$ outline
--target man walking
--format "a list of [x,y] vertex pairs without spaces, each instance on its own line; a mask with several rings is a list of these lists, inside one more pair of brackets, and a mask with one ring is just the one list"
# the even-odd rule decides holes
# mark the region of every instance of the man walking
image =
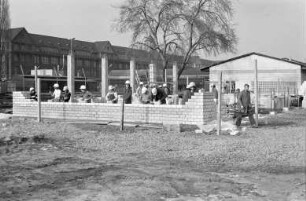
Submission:
[[251,98],[250,96],[249,85],[247,84],[244,85],[244,90],[240,92],[238,99],[238,105],[240,106],[241,110],[240,114],[239,112],[236,121],[236,125],[239,126],[241,125],[242,116],[245,115],[247,115],[249,119],[251,126],[251,127],[256,128],[255,120],[253,116],[253,112],[251,102]]

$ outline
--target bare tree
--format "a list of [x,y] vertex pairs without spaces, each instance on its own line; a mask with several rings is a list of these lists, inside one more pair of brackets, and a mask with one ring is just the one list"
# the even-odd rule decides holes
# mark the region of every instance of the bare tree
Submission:
[[120,7],[120,17],[117,22],[118,27],[120,32],[133,32],[132,45],[145,47],[158,53],[163,65],[163,69],[166,69],[172,55],[179,55],[182,57],[179,63],[179,77],[186,67],[190,64],[192,56],[196,55],[200,49],[208,54],[218,54],[224,52],[230,52],[234,51],[236,42],[236,36],[231,21],[233,13],[232,6],[230,0],[126,0]]
[[8,0],[0,0],[0,41],[1,61],[1,78],[7,79],[7,60],[9,49],[9,45],[10,35],[9,36],[10,23],[9,4]]

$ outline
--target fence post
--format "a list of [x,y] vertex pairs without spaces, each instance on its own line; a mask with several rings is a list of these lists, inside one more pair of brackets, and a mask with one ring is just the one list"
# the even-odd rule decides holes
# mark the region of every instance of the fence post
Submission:
[[39,77],[37,80],[37,92],[38,108],[38,112],[37,121],[40,122],[41,122],[41,80]]
[[122,100],[121,109],[121,116],[120,127],[120,131],[123,131],[124,129],[124,100]]
[[222,84],[222,70],[219,75],[219,79],[218,94],[218,101],[217,116],[217,135],[220,135],[221,133],[221,104],[222,100],[221,102],[222,96],[221,98]]
[[255,93],[255,114],[256,126],[258,126],[258,97],[259,99],[258,94],[258,62],[256,58],[255,61],[255,84],[254,82],[255,86],[255,91],[254,89]]

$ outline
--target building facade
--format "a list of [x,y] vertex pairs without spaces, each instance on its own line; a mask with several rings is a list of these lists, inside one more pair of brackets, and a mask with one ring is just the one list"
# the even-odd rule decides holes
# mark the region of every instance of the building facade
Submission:
[[[150,64],[154,63],[157,67],[156,72],[156,78],[157,82],[164,82],[163,73],[160,66],[158,57],[154,54],[145,50],[136,49],[125,47],[111,45],[109,41],[88,42],[72,39],[68,39],[29,33],[25,28],[15,28],[10,30],[10,49],[7,61],[7,74],[5,77],[12,90],[28,90],[29,87],[34,86],[34,69],[37,65],[39,72],[39,77],[41,78],[43,90],[47,91],[55,82],[59,83],[61,87],[67,84],[67,56],[71,50],[75,53],[75,87],[77,90],[81,84],[86,84],[91,91],[99,91],[101,80],[101,59],[103,55],[107,55],[108,61],[109,84],[122,86],[125,80],[129,79],[130,60],[134,59],[136,63],[136,71],[137,79],[145,82],[149,82],[150,72]],[[213,62],[206,60],[198,59],[197,66],[193,65],[187,68],[181,77],[180,84],[182,89],[187,80],[192,81],[196,81],[199,85],[203,84],[204,77],[209,75],[200,71],[200,66],[211,64]],[[167,81],[172,82],[172,70],[171,66],[167,71]]]

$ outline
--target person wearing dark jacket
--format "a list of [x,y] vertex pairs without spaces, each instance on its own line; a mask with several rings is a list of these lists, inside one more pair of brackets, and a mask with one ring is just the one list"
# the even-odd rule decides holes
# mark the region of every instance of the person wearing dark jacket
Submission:
[[218,101],[218,90],[217,90],[215,85],[212,85],[212,91],[214,99],[214,101],[217,105]]
[[123,96],[123,100],[125,104],[131,104],[132,102],[132,89],[130,85],[130,81],[127,80],[125,83],[125,91]]
[[151,100],[154,102],[160,102],[160,104],[166,104],[166,100],[167,96],[164,91],[163,89],[158,88],[154,87],[156,88],[152,88],[152,93]]
[[236,121],[236,125],[239,126],[241,125],[241,122],[243,114],[249,115],[248,116],[249,120],[252,127],[256,127],[255,120],[253,116],[253,112],[251,102],[251,98],[249,89],[249,85],[247,84],[244,85],[244,90],[240,92],[238,99],[238,105],[239,105],[241,109],[241,113],[238,114]]
[[189,99],[190,99],[193,94],[194,96],[194,94],[196,87],[195,83],[193,82],[191,82],[186,88],[186,89],[183,94],[183,104],[185,104],[188,100]]
[[30,99],[37,101],[37,95],[35,90],[32,86],[30,89]]
[[71,93],[69,91],[68,87],[66,86],[63,87],[62,98],[63,102],[69,102],[69,101],[71,97]]

